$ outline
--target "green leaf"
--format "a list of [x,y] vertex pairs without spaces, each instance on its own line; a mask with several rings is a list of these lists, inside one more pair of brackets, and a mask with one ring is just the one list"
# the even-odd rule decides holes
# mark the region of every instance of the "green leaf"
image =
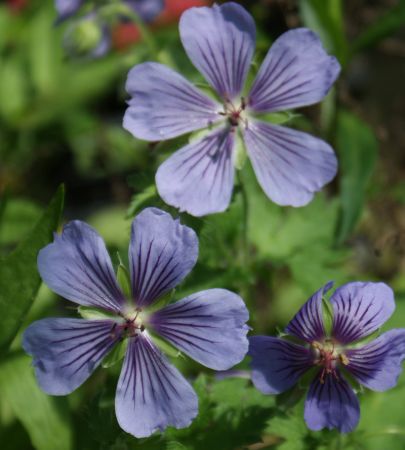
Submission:
[[287,261],[294,278],[300,285],[304,287],[307,293],[313,292],[319,288],[321,284],[332,280],[336,282],[336,286],[349,281],[347,271],[344,270],[344,264],[348,259],[349,251],[336,249],[321,243],[315,243],[305,247],[290,257]]
[[304,248],[321,243],[325,246],[333,244],[335,225],[338,212],[338,205],[336,201],[330,201],[321,193],[317,194],[313,201],[304,208],[287,208],[276,205],[267,198],[260,188],[252,172],[248,171],[245,178],[249,201],[249,239],[256,246],[258,253],[262,256],[274,259],[286,260]]
[[96,229],[103,238],[107,246],[113,246],[117,248],[122,248],[128,245],[129,229],[130,228],[127,220],[125,220],[125,207],[120,206],[109,206],[99,210],[87,218],[88,223]]
[[77,308],[78,312],[83,319],[90,320],[104,320],[108,319],[110,320],[114,318],[115,316],[108,313],[109,312],[92,307],[84,306],[82,305]]
[[59,75],[58,71],[61,67],[57,58],[55,58],[61,44],[58,38],[55,40],[55,28],[53,22],[55,17],[54,12],[48,9],[40,9],[29,23],[29,28],[27,29],[28,53],[30,68],[29,72],[35,88],[40,95],[50,95],[55,89]]
[[4,121],[14,124],[23,112],[27,105],[27,78],[20,60],[16,56],[0,62],[0,96],[1,100],[0,105],[0,115]]
[[41,215],[41,209],[34,203],[28,200],[18,198],[20,199],[9,198],[4,204],[4,211],[0,219],[0,244],[11,245],[16,243],[20,240],[30,231],[32,224],[36,222]]
[[155,184],[153,184],[147,187],[139,193],[133,195],[130,205],[127,212],[127,218],[131,218],[135,216],[140,210],[148,204],[154,199],[158,197],[158,196]]
[[131,299],[132,295],[131,290],[131,286],[130,277],[127,269],[124,265],[120,259],[120,262],[117,269],[117,280],[120,287],[121,287],[122,291],[127,299]]
[[328,298],[323,297],[322,302],[322,309],[323,321],[326,332],[329,336],[332,331],[333,321],[333,311],[332,306]]
[[52,232],[57,229],[62,213],[64,198],[64,189],[61,185],[47,209],[32,230],[16,249],[16,250],[0,261],[0,317],[2,317],[2,325],[0,329],[0,353],[6,351],[15,336],[38,291],[41,281],[37,268],[37,253],[52,240]]
[[7,359],[0,365],[0,392],[1,400],[9,406],[17,418],[21,421],[28,433],[34,447],[38,450],[70,450],[72,446],[72,437],[66,400],[63,398],[50,396],[41,391],[38,387],[28,355],[15,354]]
[[337,242],[342,243],[349,235],[353,230],[359,220],[363,207],[365,201],[366,191],[377,160],[378,148],[377,140],[372,130],[360,119],[354,115],[348,112],[339,112],[337,120],[337,146],[339,154],[339,160],[341,176],[340,196],[341,202],[341,211],[337,234]]
[[166,341],[155,334],[151,334],[153,335],[151,336],[153,341],[163,352],[169,356],[176,358],[180,357],[183,354]]
[[368,392],[360,397],[361,407],[361,415],[358,430],[363,432],[361,435],[361,440],[368,450],[379,450],[383,449],[396,450],[403,450],[404,446],[405,433],[405,429],[403,417],[403,407],[405,400],[405,384],[402,376],[402,383],[396,387],[386,392]]
[[282,112],[271,113],[261,114],[257,114],[258,118],[260,118],[260,120],[271,122],[273,124],[286,124],[299,117],[301,117],[301,114],[298,114],[291,111],[280,111]]
[[405,22],[405,0],[400,0],[399,4],[390,9],[390,10],[381,17],[377,18],[377,20],[363,32],[360,35],[354,42],[352,46],[353,52],[357,52],[369,47],[376,45],[379,41],[395,32],[395,31],[404,26]]
[[179,442],[175,441],[172,441],[167,443],[166,450],[190,450],[191,448],[192,447],[187,447]]
[[347,57],[347,43],[344,32],[344,27],[342,11],[342,0],[300,0],[300,10],[301,16],[305,25],[319,34],[321,39],[327,50],[336,55],[340,62],[344,65]]
[[234,151],[234,166],[237,170],[241,170],[243,167],[247,159],[247,152],[245,147],[244,142],[239,132],[236,135]]
[[[287,413],[279,413],[269,419],[267,427],[265,431],[265,441],[274,442],[278,442],[277,450],[303,450],[307,448],[305,438],[308,433],[304,420],[303,415],[302,401],[300,405]],[[314,445],[311,449],[315,448]],[[269,439],[270,436],[273,439]]]

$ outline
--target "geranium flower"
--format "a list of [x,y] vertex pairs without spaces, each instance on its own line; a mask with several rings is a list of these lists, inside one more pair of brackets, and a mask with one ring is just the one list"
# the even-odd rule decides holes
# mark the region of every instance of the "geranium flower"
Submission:
[[375,332],[393,313],[395,306],[392,290],[385,283],[353,282],[339,287],[329,299],[333,309],[333,321],[330,335],[326,332],[323,319],[322,296],[331,288],[333,283],[329,283],[314,294],[303,306],[288,325],[285,331],[288,336],[301,340],[301,345],[285,339],[265,336],[254,336],[250,338],[249,354],[252,358],[252,380],[257,389],[266,394],[278,394],[292,388],[305,373],[312,368],[316,368],[316,374],[310,386],[305,405],[304,417],[308,427],[312,430],[319,430],[325,427],[330,429],[335,428],[344,433],[353,430],[358,423],[360,416],[359,402],[350,383],[345,378],[345,372],[362,385],[376,391],[384,391],[395,386],[402,370],[401,364],[405,356],[405,329],[393,329],[366,343],[359,341]]
[[[68,53],[73,56],[85,56],[89,58],[99,58],[105,55],[111,49],[113,23],[106,18],[99,10],[104,6],[95,6],[93,10],[73,21],[65,32],[64,39],[64,46]],[[136,13],[143,22],[148,23],[155,19],[163,9],[164,5],[164,0],[122,0],[121,5]],[[55,4],[58,15],[56,23],[59,24],[77,13],[84,3],[84,0],[55,0]],[[125,8],[119,16],[120,21],[126,21]]]
[[55,0],[55,7],[57,11],[58,15],[57,23],[58,22],[59,23],[74,15],[80,8],[84,2],[86,0]]
[[226,370],[242,360],[248,350],[247,331],[248,311],[239,295],[223,289],[211,289],[197,293],[156,310],[156,301],[179,284],[197,262],[198,242],[195,232],[159,209],[149,208],[139,214],[133,222],[129,254],[131,297],[127,299],[116,278],[104,242],[94,229],[81,221],[73,221],[65,226],[61,235],[56,235],[54,242],[40,251],[38,258],[38,268],[44,282],[56,293],[77,304],[105,310],[109,315],[101,319],[46,318],[31,324],[24,333],[23,348],[32,356],[38,383],[45,392],[54,395],[66,395],[80,386],[100,364],[103,358],[122,340],[127,340],[126,354],[116,393],[116,413],[119,424],[126,431],[137,437],[145,437],[170,425],[178,428],[187,427],[198,413],[198,399],[191,386],[169,362],[153,341],[155,332],[182,352],[204,365],[216,370]]
[[192,8],[183,13],[179,27],[181,39],[187,55],[218,95],[220,102],[210,98],[173,70],[161,64],[149,62],[135,66],[129,73],[126,88],[131,97],[122,125],[136,137],[150,142],[173,138],[185,133],[205,128],[214,128],[204,137],[192,142],[169,157],[158,169],[156,179],[158,191],[165,202],[196,216],[223,211],[230,203],[234,181],[234,167],[236,163],[235,138],[239,129],[259,183],[269,198],[281,205],[301,206],[307,204],[315,193],[336,175],[337,163],[333,150],[326,142],[302,132],[265,122],[257,116],[317,103],[326,95],[339,74],[340,66],[335,58],[326,54],[317,35],[308,29],[301,28],[288,31],[278,38],[269,51],[248,94],[244,96],[242,92],[252,59],[255,45],[255,25],[253,19],[241,5],[230,2],[220,6]]
[[[126,5],[138,14],[146,23],[152,20],[163,10],[164,4],[164,0],[122,0],[122,4]],[[58,13],[58,22],[65,20],[78,12],[78,11],[85,2],[85,0],[55,0],[55,7]]]

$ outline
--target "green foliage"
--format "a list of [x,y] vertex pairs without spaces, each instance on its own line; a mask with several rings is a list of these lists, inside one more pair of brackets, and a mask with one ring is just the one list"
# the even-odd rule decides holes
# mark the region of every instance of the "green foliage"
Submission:
[[264,433],[264,442],[269,442],[277,445],[276,446],[277,450],[302,450],[309,449],[305,441],[305,440],[309,433],[307,428],[303,419],[303,414],[302,401],[300,407],[296,407],[293,411],[284,412],[284,413],[279,412],[274,416],[270,418]]
[[378,146],[376,138],[373,132],[364,122],[354,115],[345,111],[341,111],[338,116],[337,129],[337,145],[339,153],[339,159],[341,171],[341,186],[340,190],[341,206],[341,214],[337,234],[337,240],[340,244],[346,239],[353,230],[361,215],[365,199],[366,191],[377,160]]
[[30,229],[40,216],[41,210],[36,204],[31,201],[19,198],[8,198],[4,197],[4,210],[0,217],[0,244],[9,246],[17,243]]
[[130,205],[127,212],[127,217],[129,218],[133,217],[145,207],[149,206],[158,200],[158,196],[156,187],[154,183],[153,183],[140,192],[133,195]]
[[131,299],[132,297],[132,293],[130,277],[129,273],[127,269],[123,264],[121,261],[120,262],[117,269],[117,279],[118,283],[121,288],[122,291],[127,299]]
[[[162,339],[151,336],[195,388],[199,398],[199,414],[190,427],[180,430],[170,428],[147,439],[136,439],[120,430],[114,411],[115,392],[127,341],[117,345],[85,384],[65,399],[48,396],[38,388],[30,358],[21,354],[20,339],[26,324],[46,316],[77,316],[76,306],[59,299],[41,284],[36,265],[37,252],[51,240],[51,232],[58,228],[64,195],[60,189],[42,217],[38,204],[61,178],[69,188],[67,219],[81,218],[94,226],[105,240],[112,256],[117,250],[123,259],[112,257],[122,289],[130,297],[126,263],[131,220],[145,207],[156,206],[167,210],[198,233],[200,248],[198,261],[190,276],[151,308],[156,308],[195,292],[215,287],[227,288],[243,296],[250,313],[251,334],[278,334],[310,295],[329,279],[339,284],[357,279],[384,279],[396,289],[397,310],[382,330],[404,326],[405,302],[401,260],[402,238],[398,205],[404,198],[401,182],[383,181],[388,168],[395,167],[394,152],[382,151],[380,162],[375,134],[368,124],[368,105],[390,136],[390,123],[399,120],[385,113],[384,104],[374,103],[375,91],[368,92],[365,100],[351,94],[351,82],[363,58],[389,58],[380,49],[362,54],[399,29],[404,22],[405,0],[400,0],[365,29],[361,23],[380,9],[378,2],[352,6],[363,14],[358,17],[347,17],[348,3],[340,0],[300,0],[291,10],[285,2],[245,2],[258,24],[257,54],[265,56],[270,43],[283,29],[303,24],[318,33],[329,53],[336,55],[345,70],[320,107],[297,112],[278,112],[261,115],[260,119],[296,128],[326,138],[338,152],[339,176],[304,208],[279,207],[269,200],[259,186],[244,151],[238,152],[236,164],[241,167],[230,206],[226,212],[197,219],[164,204],[157,192],[154,180],[157,166],[179,147],[202,135],[200,131],[165,142],[149,143],[139,141],[121,127],[125,104],[124,80],[128,69],[139,62],[154,60],[169,64],[211,96],[213,91],[188,59],[179,42],[178,21],[161,28],[161,23],[143,31],[146,40],[97,60],[74,60],[63,53],[63,34],[72,21],[54,27],[54,1],[30,0],[28,9],[12,14],[4,1],[0,6],[0,190],[8,186],[0,201],[0,242],[2,255],[17,249],[0,260],[0,439],[2,450],[267,450],[399,450],[404,448],[405,434],[402,409],[405,398],[403,375],[398,388],[384,393],[360,392],[361,420],[358,430],[343,436],[335,431],[310,432],[303,419],[304,383],[280,396],[262,395],[249,380],[248,356],[233,373],[215,373],[186,358]],[[391,272],[363,263],[365,247],[374,247],[375,235],[392,233],[399,263]],[[379,220],[375,202],[370,202],[370,180],[378,163],[381,169],[373,180],[373,192],[381,192],[380,203],[391,213]],[[77,310],[84,319],[111,318],[107,313],[81,306]],[[379,70],[371,64],[378,88],[383,92],[390,77],[379,79]],[[365,210],[361,236],[352,235],[363,216]],[[259,66],[254,61],[248,84],[252,81]],[[331,314],[325,305],[324,316],[330,329]],[[345,30],[358,37],[350,44]],[[393,64],[398,64],[399,56],[388,55]],[[89,12],[93,2],[86,2]],[[361,110],[364,121],[356,115]]]
[[171,429],[165,434],[169,441],[179,442],[191,450],[231,450],[242,447],[248,444],[260,441],[261,431],[273,409],[274,397],[261,395],[246,379],[230,378],[210,382],[205,376],[201,376],[194,382],[194,387],[199,395],[200,411],[197,418],[188,429],[180,430]]
[[0,351],[5,352],[17,332],[35,297],[41,282],[37,269],[37,255],[40,249],[51,241],[53,232],[57,229],[63,208],[64,194],[64,188],[60,187],[45,212],[28,235],[12,253],[0,261],[0,317],[2,317],[2,325],[0,331]]
[[344,66],[347,56],[347,42],[344,33],[344,29],[342,9],[342,0],[300,0],[299,5],[302,18],[305,25],[318,33],[329,52],[335,55]]
[[29,435],[33,446],[38,450],[72,450],[72,431],[66,399],[52,397],[41,391],[34,376],[33,370],[30,364],[30,357],[20,354],[13,354],[0,363],[0,400],[1,404],[9,407],[13,415],[23,424]]
[[104,359],[102,363],[102,367],[104,368],[108,368],[122,361],[125,355],[125,354],[127,347],[128,342],[127,340],[123,340],[119,342],[118,342],[110,352]]
[[401,450],[404,448],[405,436],[405,425],[403,419],[403,407],[405,400],[405,383],[403,382],[396,388],[386,392],[380,393],[374,392],[360,397],[362,408],[362,414],[358,432],[356,438],[369,450],[379,450],[383,448],[388,448],[391,450]]
[[357,52],[376,45],[384,38],[392,34],[404,26],[405,22],[405,0],[399,0],[398,4],[394,6],[379,18],[371,25],[362,32],[352,44],[352,51]]

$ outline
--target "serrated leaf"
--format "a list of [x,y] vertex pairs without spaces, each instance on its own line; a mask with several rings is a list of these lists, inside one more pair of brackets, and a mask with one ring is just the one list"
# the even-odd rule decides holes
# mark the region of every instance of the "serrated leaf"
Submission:
[[0,329],[0,353],[6,351],[15,336],[37,293],[41,282],[37,267],[37,255],[40,249],[52,241],[52,234],[58,227],[61,217],[64,199],[64,189],[61,185],[47,209],[32,230],[14,251],[0,261],[0,317],[2,317],[2,325]]
[[265,436],[269,435],[276,439],[280,443],[277,447],[278,450],[303,450],[308,448],[304,439],[308,432],[307,428],[304,421],[303,414],[302,401],[300,407],[296,407],[287,413],[279,413],[273,417],[269,418],[268,425],[265,431]]
[[72,436],[67,401],[63,398],[50,396],[41,391],[37,384],[28,355],[16,354],[3,361],[0,366],[0,393],[2,400],[7,403],[17,418],[21,421],[28,433],[34,447],[38,450],[70,450],[72,446]]
[[189,450],[192,448],[179,443],[181,442],[173,441],[169,441],[166,446],[166,450]]
[[144,189],[142,192],[133,195],[130,205],[127,212],[127,218],[131,218],[135,216],[143,207],[153,199],[158,197],[158,196],[155,184],[152,184]]

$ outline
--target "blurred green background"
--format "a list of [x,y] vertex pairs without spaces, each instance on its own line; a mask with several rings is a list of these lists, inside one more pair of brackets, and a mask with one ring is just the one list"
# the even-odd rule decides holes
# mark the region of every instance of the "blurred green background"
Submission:
[[[75,306],[58,298],[40,283],[35,261],[38,250],[51,241],[51,232],[70,219],[82,219],[93,225],[106,240],[115,264],[117,250],[125,258],[131,218],[145,206],[155,205],[177,214],[159,200],[154,187],[154,174],[161,161],[187,141],[183,138],[153,145],[135,140],[121,125],[127,97],[123,88],[128,70],[139,62],[157,59],[174,67],[195,83],[203,81],[187,59],[179,41],[177,25],[179,11],[190,3],[184,0],[167,0],[167,10],[149,29],[152,45],[148,45],[128,24],[114,30],[112,51],[98,60],[70,58],[62,46],[66,25],[54,26],[56,14],[52,0],[3,0],[0,6],[0,448],[4,450],[50,450],[135,449],[194,450],[269,449],[294,450],[336,449],[405,450],[405,376],[401,377],[397,388],[386,393],[360,392],[361,420],[357,431],[343,437],[334,432],[308,432],[303,421],[303,401],[297,393],[274,397],[260,395],[245,378],[223,378],[183,357],[174,361],[193,382],[200,398],[200,414],[189,430],[170,430],[148,439],[136,440],[119,429],[114,416],[114,392],[121,364],[96,371],[95,375],[71,396],[60,398],[48,397],[38,389],[28,357],[23,354],[20,343],[22,330],[34,320],[46,316],[75,316]],[[337,284],[355,280],[381,280],[390,284],[396,292],[397,310],[385,327],[405,327],[405,188],[404,184],[405,134],[405,0],[255,0],[240,2],[254,15],[258,29],[256,61],[259,65],[272,41],[289,28],[306,25],[319,33],[328,51],[338,57],[344,69],[336,86],[321,105],[300,110],[287,124],[329,140],[339,156],[339,176],[305,208],[278,208],[263,195],[248,164],[241,172],[248,198],[248,248],[244,249],[242,190],[237,186],[228,212],[197,219],[182,214],[182,221],[193,227],[200,237],[200,256],[196,269],[175,292],[175,299],[208,287],[225,287],[241,294],[249,307],[253,334],[274,333],[283,328],[306,299],[325,282],[333,279]],[[247,359],[239,368],[248,369]]]

